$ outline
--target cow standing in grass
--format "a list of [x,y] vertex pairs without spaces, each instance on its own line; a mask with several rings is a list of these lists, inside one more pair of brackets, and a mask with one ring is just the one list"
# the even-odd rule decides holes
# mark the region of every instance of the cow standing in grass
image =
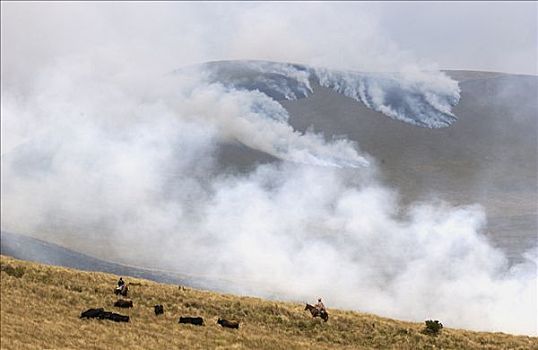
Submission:
[[118,299],[114,304],[115,307],[126,308],[132,308],[133,306],[133,301],[131,300]]
[[128,316],[106,311],[105,312],[103,308],[98,308],[94,309],[89,309],[81,313],[80,319],[81,318],[87,318],[87,319],[91,318],[106,319],[111,320],[117,322],[129,322],[130,317]]
[[239,322],[237,321],[232,321],[224,319],[220,319],[220,317],[217,322],[219,324],[223,327],[227,328],[238,329],[239,329]]
[[181,316],[178,323],[187,324],[191,324],[201,326],[203,325],[203,318],[201,317],[189,317],[187,316],[185,317]]
[[157,315],[164,314],[164,310],[163,305],[155,305],[154,308],[155,315]]

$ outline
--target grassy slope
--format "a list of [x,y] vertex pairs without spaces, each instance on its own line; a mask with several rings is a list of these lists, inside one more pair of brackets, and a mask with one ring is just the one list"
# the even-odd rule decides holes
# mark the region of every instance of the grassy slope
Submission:
[[[331,318],[327,324],[311,319],[302,305],[220,294],[130,278],[134,308],[130,310],[116,310],[112,305],[116,298],[111,292],[118,277],[110,274],[87,272],[26,262],[1,256],[1,349],[86,348],[105,349],[125,347],[131,349],[185,348],[192,349],[365,349],[373,348],[418,349],[538,349],[538,338],[494,333],[475,332],[445,328],[437,338],[421,334],[422,324],[397,321],[357,312],[329,310]],[[91,307],[100,307],[131,316],[131,323],[120,323],[104,320],[79,320],[80,312]],[[177,324],[180,315],[202,316],[207,325],[201,327]],[[221,328],[216,322],[218,317],[241,320],[241,327],[238,331]],[[164,304],[165,315],[156,317],[152,311],[155,304]]]

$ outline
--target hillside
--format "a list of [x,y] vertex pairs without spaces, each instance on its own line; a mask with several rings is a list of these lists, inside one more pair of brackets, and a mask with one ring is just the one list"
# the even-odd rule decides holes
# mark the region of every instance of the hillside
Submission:
[[[436,337],[422,334],[423,324],[397,321],[357,312],[329,309],[331,318],[327,324],[312,320],[301,304],[278,302],[209,292],[133,278],[126,278],[131,284],[131,296],[135,307],[127,311],[115,309],[112,305],[116,298],[111,292],[118,276],[110,274],[81,271],[32,263],[1,256],[1,349],[81,348],[104,349],[116,348],[143,349],[175,348],[226,349],[368,349],[372,348],[423,349],[538,349],[538,339],[534,337],[514,336],[501,333],[475,332],[446,328]],[[130,323],[116,323],[105,320],[79,320],[80,312],[92,307],[100,307],[131,316]],[[177,324],[178,317],[187,316],[203,316],[206,324],[202,327]],[[216,322],[218,316],[241,321],[240,330],[222,329]],[[152,309],[154,304],[164,304],[165,316],[155,316]]]
[[162,283],[180,284],[196,288],[218,290],[224,287],[224,282],[216,280],[206,280],[202,277],[195,278],[167,271],[129,266],[115,263],[95,258],[61,246],[27,236],[0,231],[0,254],[9,256],[17,259],[87,271],[93,271],[111,273],[117,275],[124,275],[151,280]]

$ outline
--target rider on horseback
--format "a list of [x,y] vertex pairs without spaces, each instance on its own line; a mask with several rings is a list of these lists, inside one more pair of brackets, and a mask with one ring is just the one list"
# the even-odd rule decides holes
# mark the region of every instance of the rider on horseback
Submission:
[[318,303],[314,305],[311,305],[307,303],[305,307],[305,311],[308,310],[311,314],[313,318],[318,317],[322,318],[326,323],[328,320],[329,316],[324,304],[323,303],[321,299],[322,298],[318,298]]
[[125,283],[122,278],[121,276],[117,283],[117,289],[121,291],[123,291],[124,287],[125,287]]
[[324,304],[323,303],[321,298],[318,298],[318,303],[314,305],[320,314],[322,313],[326,313],[327,312]]

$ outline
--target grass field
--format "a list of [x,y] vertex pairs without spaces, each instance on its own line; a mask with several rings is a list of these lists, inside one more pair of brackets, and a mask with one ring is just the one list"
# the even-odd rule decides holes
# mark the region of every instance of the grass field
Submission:
[[[422,334],[424,323],[411,323],[388,319],[364,313],[329,309],[330,319],[327,323],[311,318],[302,305],[215,293],[127,277],[126,281],[131,283],[130,296],[135,306],[131,309],[117,309],[112,306],[117,297],[112,293],[118,276],[103,273],[87,272],[32,263],[1,256],[1,349],[234,349],[538,349],[538,338],[497,333],[476,332],[445,328],[436,336]],[[131,319],[129,323],[116,323],[108,320],[80,319],[80,313],[87,308],[103,307],[107,310],[129,315]],[[179,316],[200,316],[204,318],[204,327],[178,324]],[[219,317],[241,321],[239,330],[225,329],[215,323]],[[155,316],[153,311],[154,304],[164,304],[165,315]]]

